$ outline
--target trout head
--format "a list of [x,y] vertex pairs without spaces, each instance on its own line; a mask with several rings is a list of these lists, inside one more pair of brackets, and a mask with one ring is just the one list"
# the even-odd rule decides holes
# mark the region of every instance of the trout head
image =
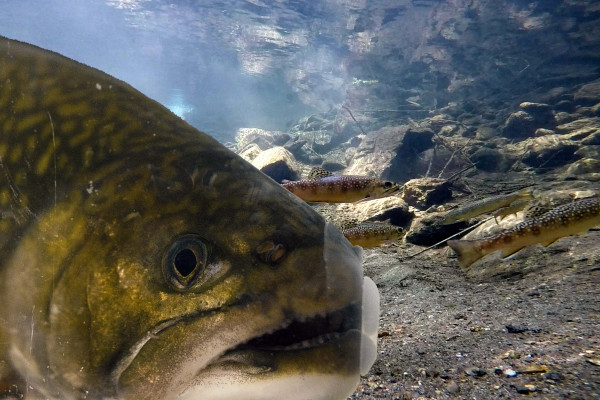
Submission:
[[364,199],[360,200],[361,202],[364,201],[378,199],[390,196],[395,194],[399,192],[401,188],[399,184],[389,181],[385,181],[378,179],[373,179],[369,182],[367,192]]
[[188,145],[146,154],[143,160],[129,158],[120,168],[107,169],[85,179],[40,217],[21,240],[9,263],[7,297],[10,301],[10,357],[18,372],[39,392],[50,398],[187,399],[279,399],[345,399],[356,387],[360,371],[366,372],[374,360],[378,306],[377,290],[369,280],[363,282],[360,255],[338,231],[304,203],[222,147],[215,147],[208,153],[201,145]]

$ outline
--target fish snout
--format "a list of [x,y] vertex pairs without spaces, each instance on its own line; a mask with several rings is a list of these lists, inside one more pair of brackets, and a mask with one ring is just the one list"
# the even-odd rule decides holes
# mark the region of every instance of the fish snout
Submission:
[[349,302],[354,305],[356,315],[352,316],[361,323],[357,327],[361,332],[360,347],[355,350],[360,353],[360,362],[359,369],[361,374],[366,374],[376,359],[377,349],[377,334],[380,306],[379,292],[374,282],[368,277],[363,277],[362,260],[362,249],[357,246],[352,246],[337,228],[328,222],[324,230],[324,257],[327,276],[327,289],[328,303],[335,304],[341,299],[350,296]]

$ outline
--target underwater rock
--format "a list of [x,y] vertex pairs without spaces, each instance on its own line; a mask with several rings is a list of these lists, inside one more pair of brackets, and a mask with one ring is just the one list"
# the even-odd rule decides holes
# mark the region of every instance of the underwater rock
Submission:
[[503,152],[497,149],[484,147],[476,151],[470,156],[470,160],[475,164],[477,169],[488,172],[501,172],[505,170],[510,167],[509,161]]
[[427,166],[422,165],[417,162],[421,153],[434,146],[432,139],[434,134],[432,130],[415,128],[405,125],[382,128],[367,135],[358,147],[349,167],[345,170],[345,174],[352,175],[366,175],[382,177],[400,182],[405,181],[415,176],[425,175]]
[[600,160],[592,158],[583,158],[571,164],[567,169],[563,175],[563,179],[570,180],[578,179],[583,180],[598,181],[600,178]]
[[260,147],[255,143],[250,143],[243,149],[237,154],[249,162],[252,162],[262,151]]
[[237,146],[237,148],[241,150],[245,148],[248,144],[253,143],[257,144],[261,150],[266,150],[275,146],[280,146],[287,142],[290,138],[289,134],[277,131],[269,131],[257,128],[240,128],[237,132],[235,139]]
[[457,134],[458,133],[459,135],[462,131],[458,125],[445,125],[439,130],[438,135],[446,137],[450,137]]
[[556,124],[555,116],[552,107],[547,104],[528,102],[524,102],[519,105],[523,110],[510,114],[506,121],[502,130],[503,136],[511,138],[525,138],[534,136],[537,128],[553,128]]
[[301,119],[299,123],[290,129],[293,140],[305,142],[310,151],[323,155],[340,147],[346,148],[350,146],[347,142],[360,133],[353,120],[351,124],[342,117],[339,117],[340,110],[334,109],[326,113],[317,114]]
[[555,125],[554,112],[551,106],[547,104],[539,103],[528,102],[524,102],[519,105],[523,110],[533,117],[535,123],[540,127],[546,128],[550,128]]
[[460,221],[450,224],[441,224],[444,218],[443,213],[437,213],[435,214],[431,214],[419,219],[414,220],[409,230],[405,236],[406,242],[422,246],[430,246],[439,242],[451,236],[468,227],[468,223],[465,221]]
[[599,106],[596,105],[587,107],[580,106],[582,107],[577,107],[574,113],[572,114],[577,115],[578,115],[583,118],[594,118],[598,116],[598,107]]
[[339,172],[343,170],[348,166],[346,159],[346,152],[344,147],[340,146],[327,153],[322,156],[322,160],[319,166],[327,171],[334,173],[341,174],[343,173]]
[[478,127],[475,134],[475,138],[479,140],[488,140],[493,138],[497,136],[497,132],[494,128],[487,126],[483,125]]
[[520,139],[530,137],[534,135],[535,131],[538,127],[533,117],[528,113],[524,111],[518,111],[509,115],[502,129],[503,136],[510,138],[515,138]]
[[357,147],[354,155],[349,166],[343,174],[350,175],[363,175],[381,177],[384,171],[389,170],[391,162],[396,155],[395,151],[400,147],[406,133],[411,127],[404,125],[392,127],[385,127],[368,134]]
[[283,146],[285,149],[289,151],[297,157],[298,157],[299,154],[304,154],[304,152],[300,153],[302,148],[308,142],[305,140],[301,139],[298,137],[294,137],[289,140]]
[[346,164],[349,164],[355,156],[357,149],[356,147],[350,147],[345,150],[344,157]]
[[550,135],[555,134],[555,131],[545,128],[537,128],[534,134],[536,137]]
[[401,196],[407,204],[420,209],[426,209],[433,205],[443,203],[451,198],[452,196],[450,189],[451,184],[447,181],[443,179],[433,178],[418,178],[416,179],[412,179],[405,183],[401,190]]
[[561,137],[561,135],[549,135],[528,139],[513,145],[506,146],[509,150],[511,148],[516,150],[516,154],[524,154],[522,161],[527,165],[534,168],[550,168],[559,167],[575,161],[580,158],[575,153],[579,148],[578,144],[571,140]]
[[587,146],[595,146],[600,145],[600,129],[598,129],[593,132],[584,139],[581,141],[582,145]]
[[415,215],[410,211],[407,204],[402,198],[395,196],[389,196],[389,197],[362,202],[341,204],[337,206],[337,211],[345,216],[347,219],[355,221],[358,223],[370,221],[385,221],[389,220],[390,224],[403,227],[408,225]]
[[572,100],[562,100],[557,103],[553,107],[555,112],[563,112],[570,113],[574,111],[575,110],[575,106]]
[[558,112],[556,113],[555,114],[555,118],[557,125],[560,125],[568,123],[573,121],[579,118],[580,117],[576,114],[564,112]]
[[555,128],[556,132],[560,134],[570,134],[576,131],[583,131],[591,133],[595,131],[600,130],[600,119],[596,118],[581,118],[570,122],[559,125]]
[[321,167],[327,171],[331,172],[335,172],[340,171],[346,168],[347,166],[343,161],[343,153],[340,158],[339,152],[333,152],[333,154],[329,153],[327,158],[321,163]]
[[591,158],[600,159],[600,131],[598,135],[588,137],[588,139],[595,138],[599,143],[592,145],[586,145],[577,150],[575,154],[581,158]]
[[332,131],[324,130],[315,130],[313,131],[304,131],[296,132],[298,139],[306,142],[308,147],[313,151],[319,154],[324,154],[330,151],[344,140],[336,139]]
[[290,129],[290,132],[294,133],[297,132],[314,131],[325,130],[331,130],[333,126],[333,121],[335,118],[335,114],[331,113],[321,113],[317,114],[314,114],[301,119],[299,122]]
[[443,114],[438,114],[428,119],[428,123],[430,127],[434,132],[438,132],[445,126],[451,125],[455,125],[456,123],[453,118],[447,115]]
[[596,80],[584,85],[578,90],[574,93],[574,102],[579,105],[587,106],[591,106],[600,103],[600,79]]
[[297,180],[299,177],[299,170],[295,159],[293,155],[283,147],[277,146],[262,152],[252,161],[252,165],[279,183],[282,183],[283,180]]

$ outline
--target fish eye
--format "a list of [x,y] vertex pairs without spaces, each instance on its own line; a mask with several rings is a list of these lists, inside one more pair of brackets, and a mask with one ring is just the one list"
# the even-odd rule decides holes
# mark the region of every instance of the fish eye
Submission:
[[175,240],[167,252],[163,260],[163,274],[168,283],[177,290],[184,290],[193,285],[197,278],[205,268],[207,263],[207,247],[198,235],[188,235]]
[[384,188],[388,189],[393,187],[393,183],[389,181],[385,181],[387,182],[384,182]]

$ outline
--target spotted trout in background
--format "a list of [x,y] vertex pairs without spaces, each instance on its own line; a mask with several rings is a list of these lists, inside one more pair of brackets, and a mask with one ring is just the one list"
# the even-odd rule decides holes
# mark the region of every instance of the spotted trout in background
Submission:
[[486,255],[496,251],[501,251],[501,257],[507,257],[528,246],[540,243],[546,246],[563,237],[579,233],[600,224],[600,197],[592,197],[575,201],[555,208],[538,217],[523,221],[512,228],[491,237],[475,240],[449,240],[448,245],[458,254],[460,267],[464,269],[469,267],[475,262]]
[[365,176],[347,175],[335,176],[320,168],[313,168],[310,173],[308,179],[283,183],[283,187],[305,201],[310,202],[347,203],[376,199],[390,196],[400,191],[400,186],[392,182]]
[[520,208],[522,200],[526,201],[533,198],[533,194],[531,188],[526,188],[516,192],[488,197],[483,199],[468,203],[465,205],[449,211],[443,215],[442,224],[450,224],[462,220],[467,220],[474,217],[503,208],[509,207],[509,210],[504,210],[509,213],[512,213],[511,204],[515,207],[517,207],[517,201]]
[[40,48],[0,37],[0,330],[0,396],[57,399],[344,399],[355,390],[360,372],[366,373],[376,356],[378,293],[373,281],[363,277],[359,252],[333,227],[307,205],[207,135],[199,132],[160,105],[123,83],[99,71]]
[[405,234],[402,228],[395,226],[382,223],[363,223],[351,228],[342,230],[343,235],[354,245],[360,246],[364,248],[373,248],[381,245],[388,241],[400,238]]

